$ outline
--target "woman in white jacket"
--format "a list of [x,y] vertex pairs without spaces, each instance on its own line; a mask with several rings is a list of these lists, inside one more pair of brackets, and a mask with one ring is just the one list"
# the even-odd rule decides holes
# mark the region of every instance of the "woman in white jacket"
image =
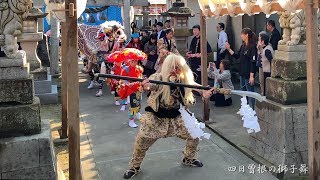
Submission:
[[[208,70],[208,77],[214,79],[215,85],[214,83],[214,87],[219,88],[234,89],[233,82],[232,84],[231,77],[230,68],[230,64],[228,60],[222,60],[220,64],[219,69],[217,69],[214,63],[210,63]],[[217,93],[213,95],[214,97],[216,107],[217,106],[229,106],[233,103],[232,102],[231,96],[218,93]]]

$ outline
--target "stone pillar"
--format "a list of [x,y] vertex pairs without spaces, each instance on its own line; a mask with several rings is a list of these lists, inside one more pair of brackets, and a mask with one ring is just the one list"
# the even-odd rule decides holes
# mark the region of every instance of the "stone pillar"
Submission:
[[[271,77],[266,80],[266,95],[268,100],[264,102],[256,102],[256,110],[261,129],[259,133],[250,135],[250,149],[273,164],[277,167],[280,165],[287,165],[289,166],[294,165],[299,168],[301,164],[308,164],[308,146],[307,133],[308,129],[307,116],[307,91],[306,68],[306,46],[301,44],[292,46],[279,45],[274,58],[272,61],[272,68]],[[286,173],[285,176],[292,176],[292,173]],[[297,175],[298,171],[293,175]]]
[[122,1],[124,2],[123,11],[123,24],[125,29],[124,30],[125,33],[127,37],[131,37],[131,31],[130,22],[131,24],[130,19],[130,2],[131,1],[127,0]]
[[[32,48],[24,46],[29,53],[28,57],[25,51],[19,51],[15,52],[9,51],[5,51],[7,57],[0,57],[0,163],[0,179],[56,179],[56,166],[51,137],[51,131],[49,121],[41,121],[40,112],[40,103],[39,98],[35,96],[34,80],[29,73],[29,62],[37,65],[41,64],[37,61],[35,53],[36,44],[29,44]],[[30,22],[30,19],[27,18],[25,22],[22,21],[24,12],[17,11],[17,9],[31,12],[30,9],[32,2],[31,0],[27,0],[23,3],[19,3],[15,0],[8,0],[7,3],[11,4],[8,8],[9,15],[2,13],[0,19],[1,23],[10,18],[15,18],[15,25],[8,23],[1,26],[8,32],[19,32],[18,28],[25,25],[23,29],[23,33],[28,32],[27,39],[32,40],[32,34],[36,40],[38,34],[33,30],[37,29],[37,23]],[[4,49],[9,48],[5,46],[17,44],[17,34],[12,34],[11,39],[7,38],[4,44],[0,45]],[[6,35],[1,30],[0,36]],[[29,61],[25,58],[36,58]]]
[[21,50],[22,58],[10,59],[6,57],[0,57],[0,124],[0,145],[1,149],[0,154],[0,177],[4,179],[35,179],[39,178],[44,179],[55,179],[56,175],[55,170],[56,168],[49,122],[42,122],[40,116],[40,103],[39,98],[35,96],[34,87],[34,82],[29,73],[29,65],[26,59],[26,54]]
[[148,23],[149,19],[149,13],[150,15],[149,7],[147,6],[143,6],[143,12],[142,10],[143,18],[143,28],[145,28],[149,27],[150,29],[149,25],[149,21]]
[[55,17],[53,16],[51,16],[51,22],[50,20],[51,28],[50,46],[50,61],[51,59],[50,66],[50,73],[51,75],[55,75],[59,73],[59,52],[59,31],[60,27],[59,23]]
[[[26,59],[26,55],[23,51],[19,51],[23,53],[23,57],[18,59],[11,59],[4,57],[0,57],[0,120],[1,124],[0,129],[0,138],[5,137],[27,135],[40,133],[41,129],[40,118],[40,108],[39,99],[34,96],[34,84],[33,79],[29,77],[29,64]],[[20,105],[9,105],[9,103],[17,103]]]
[[40,32],[44,32],[45,34],[44,29],[44,19],[42,18],[38,18],[37,20],[38,28],[39,33]]
[[[24,51],[26,51],[27,56],[27,60],[30,65],[30,70],[33,75],[35,91],[35,95],[39,97],[41,104],[58,103],[58,98],[57,89],[56,85],[52,85],[51,76],[48,76],[47,68],[43,68],[40,60],[37,54],[39,54],[41,59],[46,67],[49,65],[48,50],[46,42],[46,38],[43,34],[43,19],[47,14],[36,8],[31,8],[31,9],[27,18],[24,22],[23,32],[21,36],[19,36],[18,41],[21,42],[21,46]],[[58,64],[56,64],[56,69],[58,68]],[[38,47],[38,41],[40,42]]]

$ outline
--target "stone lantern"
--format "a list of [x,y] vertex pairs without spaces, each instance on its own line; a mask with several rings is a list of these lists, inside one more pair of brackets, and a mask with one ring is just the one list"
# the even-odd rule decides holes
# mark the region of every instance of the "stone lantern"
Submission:
[[141,29],[141,30],[145,30],[150,31],[152,30],[150,26],[149,25],[149,21],[148,23],[150,11],[149,10],[150,3],[148,3],[148,6],[144,6],[142,7],[143,9],[142,13],[143,15],[143,25]]
[[166,12],[161,15],[166,16],[172,17],[171,18],[171,23],[174,30],[174,38],[175,36],[178,51],[183,55],[188,51],[188,37],[192,35],[192,31],[189,30],[188,23],[189,17],[193,17],[194,15],[192,11],[189,7],[185,7],[185,4],[180,0],[176,0],[176,1],[170,9]]
[[37,54],[37,50],[38,42],[43,40],[43,18],[47,16],[48,13],[44,13],[39,9],[34,7],[29,10],[27,18],[23,22],[23,27],[22,34],[18,38],[18,42],[20,42],[21,47],[26,53],[27,61],[30,65],[30,71],[33,76],[34,81],[34,85],[35,95],[39,97],[41,104],[54,104],[58,102],[57,85],[52,85],[51,76],[47,72],[47,68],[42,67],[41,62]]
[[40,9],[35,8],[31,8],[27,17],[23,22],[23,28],[22,35],[18,37],[18,42],[20,42],[22,48],[26,53],[28,62],[30,65],[30,71],[32,71],[41,67],[41,62],[37,55],[36,51],[38,43],[39,40],[40,42],[43,38],[43,33],[40,31],[43,30],[43,18],[47,16],[47,13],[43,13]]

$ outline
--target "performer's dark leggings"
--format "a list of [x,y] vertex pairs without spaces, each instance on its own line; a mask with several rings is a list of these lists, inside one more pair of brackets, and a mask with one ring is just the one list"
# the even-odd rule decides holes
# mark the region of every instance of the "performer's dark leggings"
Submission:
[[95,64],[94,66],[96,67],[93,67],[93,71],[91,71],[88,73],[90,77],[91,82],[92,81],[96,80],[97,81],[99,85],[99,89],[102,89],[103,85],[103,80],[100,80],[97,76],[95,79],[94,73],[99,73],[99,70],[97,69],[100,69],[101,65],[99,65]]

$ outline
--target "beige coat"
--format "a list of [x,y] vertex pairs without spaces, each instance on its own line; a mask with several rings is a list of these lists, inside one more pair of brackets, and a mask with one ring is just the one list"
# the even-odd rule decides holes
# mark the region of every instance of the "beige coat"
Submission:
[[176,43],[174,38],[171,39],[171,46],[170,50],[168,50],[168,46],[165,42],[164,38],[162,38],[157,41],[158,54],[159,56],[157,61],[155,65],[155,70],[158,72],[160,72],[161,68],[161,66],[164,60],[167,55],[168,54],[164,52],[167,51],[171,52],[175,54],[180,54],[176,47]]
[[[215,70],[208,68],[208,77],[214,79],[215,84],[214,86],[215,88],[218,83],[218,82],[222,82],[221,83],[223,87],[223,88],[228,89],[234,90],[234,88],[233,84],[231,80],[231,74],[229,70],[224,70],[221,74],[219,69],[215,69]],[[225,95],[225,99],[231,98],[230,97],[229,95]]]

